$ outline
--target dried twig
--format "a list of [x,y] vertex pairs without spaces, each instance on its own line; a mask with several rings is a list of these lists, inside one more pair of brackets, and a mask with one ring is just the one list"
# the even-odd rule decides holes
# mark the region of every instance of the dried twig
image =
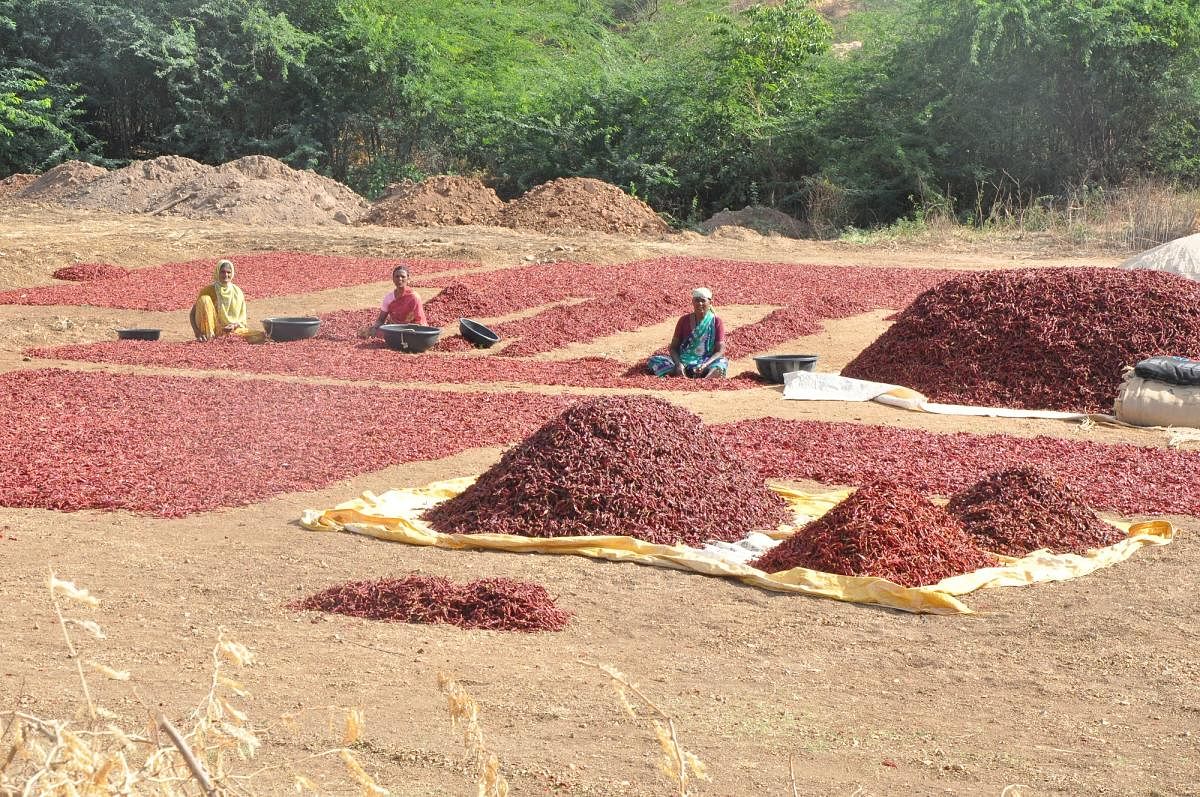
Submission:
[[183,758],[193,776],[210,797],[217,797],[219,793],[209,777],[203,765],[197,759],[187,743],[179,732],[163,714],[159,713],[156,718],[158,726],[164,731]]

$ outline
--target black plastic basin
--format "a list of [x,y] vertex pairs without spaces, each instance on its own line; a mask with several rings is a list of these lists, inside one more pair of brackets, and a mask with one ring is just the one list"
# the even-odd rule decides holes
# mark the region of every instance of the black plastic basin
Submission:
[[818,355],[767,355],[753,357],[759,373],[766,380],[775,383],[784,383],[784,373],[798,371],[813,371]]
[[413,353],[418,353],[426,351],[436,345],[440,338],[441,328],[412,324],[386,324],[380,326],[379,330],[383,335],[386,345],[395,350]]
[[134,340],[155,341],[160,339],[161,333],[161,329],[141,328],[126,328],[116,330],[118,339],[125,340]]
[[487,327],[471,319],[461,318],[459,322],[459,328],[461,336],[478,348],[489,348],[499,341],[499,335]]
[[262,323],[268,337],[277,342],[287,342],[315,337],[319,331],[321,320],[315,317],[273,317],[263,319]]

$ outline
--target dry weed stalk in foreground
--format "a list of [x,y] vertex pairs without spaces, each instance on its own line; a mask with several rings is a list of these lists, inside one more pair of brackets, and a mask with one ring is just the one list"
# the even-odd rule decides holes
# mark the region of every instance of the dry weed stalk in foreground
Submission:
[[446,695],[453,726],[462,728],[464,746],[470,758],[469,764],[475,775],[478,797],[508,797],[509,786],[505,778],[500,774],[498,757],[486,747],[482,730],[478,720],[478,704],[457,682],[443,673],[437,673],[438,688]]
[[660,770],[676,784],[678,797],[692,797],[697,794],[695,782],[711,780],[703,763],[695,754],[685,750],[679,740],[673,719],[648,698],[628,677],[611,665],[587,663],[608,675],[622,707],[632,719],[639,719],[637,708],[629,699],[629,694],[636,696],[641,703],[657,715],[652,724],[662,755],[659,761]]
[[[130,674],[81,656],[79,641],[71,634],[77,628],[99,641],[107,638],[97,621],[75,617],[67,608],[98,607],[99,601],[84,589],[51,573],[47,582],[51,602],[70,658],[74,658],[86,708],[86,722],[78,729],[68,720],[48,720],[21,711],[0,711],[0,717],[6,721],[0,733],[0,757],[0,793],[3,797],[51,795],[69,797],[106,797],[110,795],[152,795],[156,797],[181,797],[198,793],[193,780],[206,797],[252,793],[254,777],[274,767],[265,767],[244,776],[230,770],[232,759],[249,760],[258,750],[262,742],[252,729],[247,714],[233,702],[249,695],[244,686],[226,674],[230,667],[245,668],[254,663],[254,654],[243,645],[225,638],[222,631],[212,651],[212,676],[206,696],[186,718],[184,733],[162,714],[151,715],[148,735],[129,733],[118,724],[133,725],[128,719],[95,703],[83,665],[117,681],[129,681]],[[306,757],[305,760],[337,753],[353,779],[367,796],[388,794],[366,772],[345,746]],[[343,745],[354,743],[362,732],[362,713],[351,708],[346,715]],[[293,770],[296,762],[289,762],[297,792],[329,793]]]

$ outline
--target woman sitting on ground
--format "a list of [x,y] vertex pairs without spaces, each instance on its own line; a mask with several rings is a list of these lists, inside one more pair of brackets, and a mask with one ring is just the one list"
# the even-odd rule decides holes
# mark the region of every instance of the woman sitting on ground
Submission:
[[383,297],[380,310],[374,323],[370,326],[359,330],[358,337],[367,338],[378,334],[379,327],[385,324],[409,324],[428,325],[427,320],[421,299],[412,288],[408,287],[409,270],[404,266],[398,266],[393,270],[392,277],[395,289]]
[[251,342],[262,342],[266,337],[264,332],[253,332],[247,328],[247,308],[244,295],[241,289],[233,283],[234,265],[230,260],[221,260],[217,263],[213,282],[201,290],[191,310],[190,317],[191,326],[197,340],[204,341],[231,334],[244,337]]
[[692,291],[693,311],[679,318],[677,322],[668,355],[652,355],[647,362],[651,373],[657,376],[681,376],[689,378],[713,378],[726,376],[729,362],[725,356],[725,340],[723,323],[712,310],[712,292],[707,288],[699,287]]

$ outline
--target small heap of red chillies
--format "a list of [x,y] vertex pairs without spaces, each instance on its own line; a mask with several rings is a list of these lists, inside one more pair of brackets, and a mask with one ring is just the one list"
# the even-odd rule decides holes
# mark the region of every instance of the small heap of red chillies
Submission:
[[115,279],[127,276],[131,272],[120,266],[103,263],[80,263],[60,268],[54,271],[52,275],[55,279],[74,281],[83,281]]
[[697,415],[659,398],[623,396],[579,401],[510,451],[462,494],[431,509],[425,516],[439,531],[458,533],[498,533],[542,537],[626,535],[653,543],[697,545],[709,540],[734,541],[756,528],[773,528],[788,518],[785,505],[744,462],[719,445]]
[[767,479],[809,480],[832,485],[855,485],[878,479],[890,479],[909,484],[927,494],[952,495],[998,469],[1031,465],[1047,471],[1085,496],[1088,505],[1126,515],[1167,513],[1200,516],[1200,452],[1072,440],[1042,436],[979,435],[962,432],[948,434],[865,424],[760,418],[710,427],[715,437]]
[[1089,268],[1049,268],[987,272],[954,278],[921,294],[898,317],[892,326],[841,371],[845,376],[908,386],[940,402],[1039,409],[1109,412],[1120,385],[1123,368],[1149,356],[1169,354],[1191,356],[1200,355],[1200,282],[1162,271]]
[[806,525],[789,538],[749,564],[770,574],[798,567],[849,576],[872,576],[910,587],[935,584],[945,578],[997,564],[996,560],[979,548],[954,517],[911,488],[890,481],[875,481],[864,485],[822,517]]
[[947,509],[961,521],[964,527],[984,549],[1006,555],[1020,557],[1038,549],[1046,549],[1052,552],[1085,554],[1089,550],[1115,544],[1125,538],[1125,532],[1097,518],[1075,491],[1043,471],[1029,466],[994,473],[952,497]]
[[462,283],[455,282],[448,285],[435,296],[423,305],[430,324],[439,326],[455,322],[461,318],[478,318],[504,314],[510,311],[510,303],[503,298],[481,293]]
[[564,630],[572,613],[558,607],[545,588],[539,584],[500,577],[457,583],[443,577],[413,573],[400,579],[388,578],[339,584],[289,604],[290,609],[320,611],[376,620],[417,624],[447,624],[469,629],[533,632]]

